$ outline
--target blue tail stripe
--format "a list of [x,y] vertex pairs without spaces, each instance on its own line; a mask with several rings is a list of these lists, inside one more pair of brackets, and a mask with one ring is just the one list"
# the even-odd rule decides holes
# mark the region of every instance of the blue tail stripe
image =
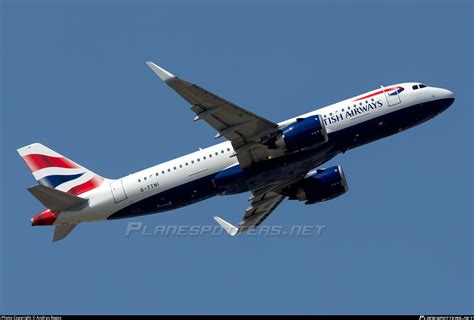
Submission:
[[75,179],[78,178],[84,174],[85,173],[79,173],[81,174],[69,175],[57,175],[47,176],[40,179],[38,181],[39,184],[47,186],[53,188],[55,188],[61,184]]

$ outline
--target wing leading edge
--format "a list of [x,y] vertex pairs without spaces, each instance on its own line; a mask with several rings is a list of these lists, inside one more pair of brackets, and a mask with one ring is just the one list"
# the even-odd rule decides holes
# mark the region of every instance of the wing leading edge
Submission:
[[279,129],[277,124],[253,113],[226,100],[195,84],[180,79],[152,62],[148,61],[147,64],[162,80],[188,102],[192,105],[191,109],[196,115],[194,120],[203,120],[219,132],[214,138],[224,137],[231,141],[240,164],[243,167],[247,167],[254,163],[281,155],[281,150],[268,149],[262,142],[273,136]]

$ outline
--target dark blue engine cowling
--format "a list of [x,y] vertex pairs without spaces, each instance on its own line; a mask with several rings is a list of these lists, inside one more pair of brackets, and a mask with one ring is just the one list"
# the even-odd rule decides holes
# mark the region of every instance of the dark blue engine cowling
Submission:
[[282,134],[274,141],[277,148],[291,152],[301,150],[307,148],[314,148],[328,141],[328,137],[324,123],[320,115],[317,115],[306,118],[302,118],[282,129]]
[[335,166],[325,169],[319,169],[313,174],[307,177],[300,183],[296,187],[290,195],[290,199],[297,199],[301,201],[306,201],[305,204],[312,204],[323,201],[332,199],[341,195],[348,191],[348,186],[341,166]]

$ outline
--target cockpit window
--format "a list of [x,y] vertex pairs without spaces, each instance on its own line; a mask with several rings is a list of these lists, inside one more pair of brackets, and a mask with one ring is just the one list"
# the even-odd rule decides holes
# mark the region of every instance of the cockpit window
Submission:
[[413,85],[412,88],[414,90],[416,90],[420,87],[417,85]]
[[422,89],[420,88],[424,88],[427,86],[423,84],[419,84],[419,88]]

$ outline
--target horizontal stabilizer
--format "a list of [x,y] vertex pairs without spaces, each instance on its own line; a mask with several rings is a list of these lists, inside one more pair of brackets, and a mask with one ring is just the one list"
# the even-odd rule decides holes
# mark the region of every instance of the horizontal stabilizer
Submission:
[[71,224],[64,224],[56,225],[54,233],[53,242],[55,242],[63,239],[78,225],[75,223]]
[[47,208],[55,212],[59,212],[71,209],[79,206],[86,203],[88,199],[83,198],[55,189],[42,185],[38,185],[28,188],[28,191],[34,196]]
[[214,219],[229,235],[234,236],[238,233],[239,229],[221,218],[217,216],[215,216]]

